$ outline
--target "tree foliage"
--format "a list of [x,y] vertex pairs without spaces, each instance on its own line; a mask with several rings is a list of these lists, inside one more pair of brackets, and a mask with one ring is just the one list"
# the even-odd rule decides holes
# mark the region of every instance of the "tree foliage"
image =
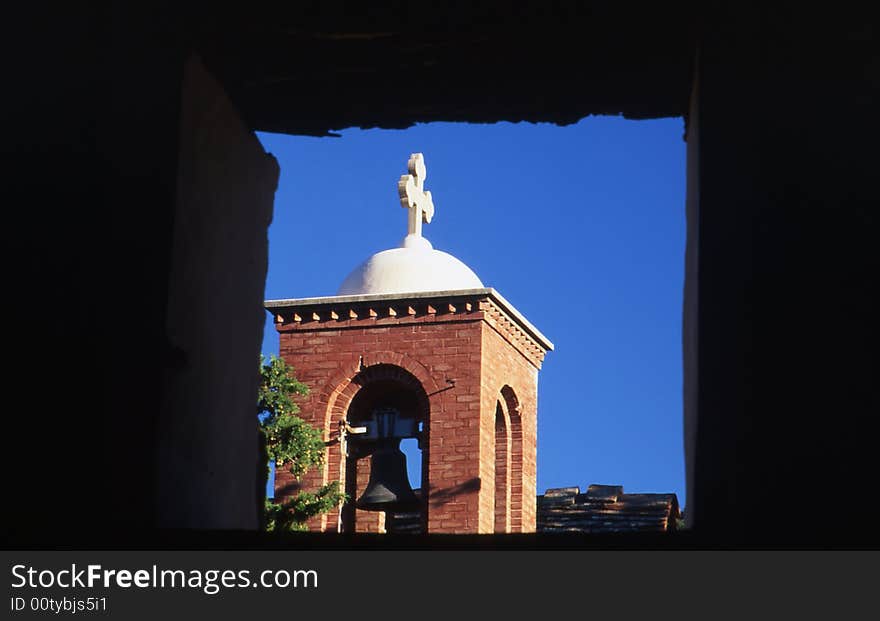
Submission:
[[339,494],[337,481],[322,487],[314,493],[301,491],[283,503],[275,503],[267,499],[266,504],[266,529],[271,532],[285,532],[306,530],[305,523],[310,517],[328,512],[344,501],[345,494]]
[[[308,471],[323,464],[325,445],[321,431],[313,427],[297,415],[300,410],[294,399],[295,395],[305,396],[308,392],[308,387],[294,377],[292,368],[283,360],[273,355],[268,361],[261,355],[260,360],[261,379],[258,397],[257,410],[259,425],[264,438],[268,457],[275,462],[276,471],[284,467],[299,480]],[[281,532],[303,530],[306,520],[313,516],[325,513],[340,505],[346,498],[345,494],[340,492],[338,482],[334,481],[313,492],[300,491],[280,504],[267,499],[265,505],[265,526],[268,531]]]

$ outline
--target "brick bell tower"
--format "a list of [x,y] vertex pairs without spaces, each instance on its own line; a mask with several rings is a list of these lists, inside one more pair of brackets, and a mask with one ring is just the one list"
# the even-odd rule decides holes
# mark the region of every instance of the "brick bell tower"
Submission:
[[[408,210],[408,233],[400,247],[376,253],[353,271],[333,297],[266,301],[265,306],[273,315],[280,340],[280,356],[295,369],[298,378],[311,388],[301,405],[301,416],[324,431],[328,446],[323,471],[310,472],[299,482],[284,470],[276,473],[275,496],[281,500],[299,488],[312,489],[333,480],[340,481],[351,500],[340,510],[311,520],[310,530],[353,532],[503,533],[535,532],[536,513],[537,374],[552,344],[494,289],[486,288],[473,271],[455,257],[437,250],[422,235],[422,224],[431,222],[434,210],[431,193],[424,190],[425,164],[421,153],[409,157],[408,172],[397,184],[402,206]],[[413,505],[406,510],[364,510],[357,505],[370,481],[376,438],[383,434],[418,438],[421,455],[421,479]],[[386,424],[383,413],[391,411],[396,423]]]

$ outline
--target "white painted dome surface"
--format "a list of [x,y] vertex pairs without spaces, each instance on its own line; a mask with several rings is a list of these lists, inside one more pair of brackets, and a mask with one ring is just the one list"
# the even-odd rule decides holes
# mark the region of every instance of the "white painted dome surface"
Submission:
[[465,264],[450,254],[434,249],[427,239],[408,235],[402,247],[386,250],[373,255],[351,272],[339,288],[337,295],[350,295],[408,293],[483,288],[483,284],[474,272]]

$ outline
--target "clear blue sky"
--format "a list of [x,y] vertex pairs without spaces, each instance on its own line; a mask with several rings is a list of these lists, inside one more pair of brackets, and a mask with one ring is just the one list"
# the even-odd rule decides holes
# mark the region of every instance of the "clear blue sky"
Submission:
[[[396,184],[411,152],[424,152],[428,172],[425,188],[431,190],[436,208],[434,219],[423,231],[435,248],[455,255],[472,268],[486,285],[496,289],[556,344],[556,350],[548,354],[539,378],[538,423],[538,489],[595,483],[623,485],[628,492],[675,492],[685,505],[682,411],[681,321],[685,232],[685,148],[682,118],[632,122],[618,117],[589,117],[572,126],[499,123],[490,125],[431,123],[404,130],[343,130],[341,138],[316,138],[259,133],[262,143],[280,162],[281,174],[269,236],[269,271],[265,294],[267,299],[333,295],[345,276],[370,254],[397,246],[406,232],[406,213],[398,203]],[[278,339],[268,313],[262,352],[278,353]]]

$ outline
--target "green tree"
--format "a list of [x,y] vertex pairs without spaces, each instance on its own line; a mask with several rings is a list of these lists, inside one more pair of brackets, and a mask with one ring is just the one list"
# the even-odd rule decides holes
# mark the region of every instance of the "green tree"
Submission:
[[[267,361],[261,354],[260,361],[261,379],[257,407],[258,420],[261,433],[261,444],[265,447],[263,465],[263,490],[268,477],[269,459],[273,460],[277,471],[284,467],[299,480],[308,471],[323,464],[325,445],[321,431],[313,427],[297,415],[300,410],[292,397],[308,394],[308,387],[293,376],[293,369],[283,360],[273,355]],[[306,520],[313,516],[328,512],[346,500],[346,495],[340,491],[338,481],[334,481],[313,492],[300,491],[282,503],[276,503],[265,497],[264,524],[267,531],[280,532],[304,530]]]

